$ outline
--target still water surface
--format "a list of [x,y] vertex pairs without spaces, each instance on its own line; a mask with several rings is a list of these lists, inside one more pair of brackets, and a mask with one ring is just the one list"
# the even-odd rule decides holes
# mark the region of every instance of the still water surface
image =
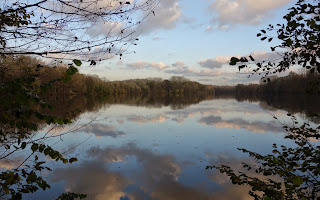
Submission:
[[[247,155],[240,152],[236,148],[245,148],[263,154],[271,153],[273,143],[291,146],[293,141],[284,140],[285,133],[280,122],[273,117],[275,116],[283,123],[288,124],[292,123],[285,110],[276,109],[259,102],[239,102],[234,99],[211,99],[179,109],[175,109],[171,106],[162,105],[154,107],[136,106],[120,104],[106,104],[97,110],[81,114],[72,126],[62,128],[60,127],[49,133],[54,135],[71,131],[61,137],[53,138],[45,142],[62,152],[66,152],[66,157],[77,157],[79,161],[68,166],[51,161],[53,171],[47,174],[42,174],[50,181],[51,189],[26,196],[26,199],[54,199],[65,191],[88,194],[88,199],[101,200],[138,200],[142,199],[163,200],[188,200],[203,199],[232,200],[251,199],[245,186],[232,185],[228,177],[215,170],[205,170],[206,166],[221,163],[227,164],[235,169],[240,169],[241,162],[254,163]],[[307,120],[304,114],[295,114],[300,121]]]

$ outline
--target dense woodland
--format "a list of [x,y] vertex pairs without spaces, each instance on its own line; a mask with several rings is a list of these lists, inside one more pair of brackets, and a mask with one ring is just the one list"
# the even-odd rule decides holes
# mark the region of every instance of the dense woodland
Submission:
[[181,96],[198,96],[197,100],[191,102],[196,102],[203,99],[215,96],[215,98],[224,97],[233,97],[240,101],[247,100],[252,101],[263,100],[272,102],[275,97],[280,98],[280,97],[289,96],[316,95],[319,91],[319,87],[320,73],[315,73],[297,74],[291,71],[288,76],[273,78],[271,80],[263,82],[259,84],[239,84],[235,86],[216,86],[204,85],[197,82],[191,81],[183,77],[173,76],[168,80],[164,80],[160,78],[136,79],[121,81],[106,81],[101,79],[96,75],[87,75],[79,73],[73,73],[71,81],[61,81],[60,79],[66,76],[66,72],[68,68],[68,64],[61,64],[58,66],[47,65],[40,60],[32,57],[22,56],[8,56],[1,58],[0,63],[1,79],[3,83],[7,81],[12,80],[28,75],[36,78],[34,85],[34,89],[43,85],[51,85],[44,94],[43,90],[39,90],[39,95],[53,103],[60,99],[83,95],[90,96],[108,96],[113,99],[132,99],[136,96],[145,96],[146,101],[153,102],[165,102]]
[[320,94],[320,73],[314,73],[298,74],[291,71],[287,76],[274,78],[271,80],[266,78],[265,83],[262,80],[260,84],[250,84],[246,85],[242,84],[239,84],[235,86],[214,86],[215,90],[215,94],[218,96],[225,95],[233,95],[239,99],[248,98],[263,98],[263,99],[272,97],[276,96],[291,95],[316,95]]
[[164,80],[160,78],[137,79],[122,81],[105,81],[101,79],[96,75],[86,75],[78,73],[75,73],[70,81],[54,81],[65,76],[68,66],[67,64],[58,66],[50,66],[46,65],[39,60],[38,59],[24,56],[17,57],[6,57],[1,59],[2,80],[14,79],[25,75],[26,74],[36,74],[37,80],[35,87],[44,84],[52,83],[50,89],[46,91],[46,95],[116,95],[114,96],[123,95],[141,95],[164,96],[171,96],[192,95],[196,94],[201,95],[210,95],[214,94],[213,86],[203,85],[197,82],[191,81],[183,77],[175,76],[172,77],[168,80]]

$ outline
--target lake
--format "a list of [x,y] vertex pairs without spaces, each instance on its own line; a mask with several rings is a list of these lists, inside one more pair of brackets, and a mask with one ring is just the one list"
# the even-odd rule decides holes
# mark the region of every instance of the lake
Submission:
[[[264,102],[243,100],[239,101],[230,97],[190,100],[183,100],[152,101],[148,98],[144,99],[125,100],[105,100],[99,103],[95,100],[88,100],[74,99],[92,107],[84,109],[75,117],[73,125],[52,128],[44,126],[43,130],[34,136],[40,138],[46,133],[49,137],[44,142],[63,153],[67,158],[76,157],[80,161],[67,165],[46,159],[53,171],[44,174],[52,188],[30,195],[26,195],[24,199],[54,199],[65,191],[88,194],[87,199],[106,200],[129,200],[152,199],[181,200],[196,199],[241,200],[254,199],[248,195],[248,187],[244,186],[233,185],[227,176],[214,169],[206,169],[207,165],[226,164],[236,169],[241,169],[241,162],[255,163],[248,155],[241,152],[236,148],[245,148],[263,154],[271,153],[273,144],[283,144],[287,146],[292,146],[294,142],[283,138],[286,134],[282,124],[292,125],[292,119],[286,114],[293,111],[299,122],[310,121],[312,125],[316,125],[319,120],[308,116],[312,110],[311,105],[294,105],[284,108],[275,108],[275,101]],[[65,110],[71,109],[80,104],[72,101],[68,101],[70,105]],[[24,159],[24,152],[15,155],[15,159]],[[60,99],[58,104],[69,105]],[[320,109],[315,105],[314,110]]]

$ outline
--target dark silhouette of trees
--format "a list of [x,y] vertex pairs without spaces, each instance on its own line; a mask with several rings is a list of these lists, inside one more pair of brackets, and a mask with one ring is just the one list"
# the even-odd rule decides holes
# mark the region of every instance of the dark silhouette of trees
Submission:
[[[37,108],[48,109],[52,109],[52,106],[42,100],[38,95],[40,91],[45,89],[50,86],[50,83],[46,84],[37,85],[37,70],[32,71],[22,65],[24,64],[34,66],[33,64],[37,64],[35,68],[39,68],[40,64],[35,59],[31,59],[29,63],[24,63],[22,59],[18,60],[20,64],[14,71],[10,69],[11,65],[3,64],[3,58],[0,62],[1,81],[0,86],[0,136],[1,162],[7,162],[16,153],[20,151],[26,152],[28,156],[15,167],[9,170],[5,170],[0,173],[0,187],[10,199],[22,199],[22,193],[32,193],[40,189],[45,190],[51,186],[41,177],[41,172],[45,170],[52,170],[45,165],[46,162],[39,158],[41,155],[49,157],[54,160],[66,163],[71,163],[78,160],[75,158],[66,158],[58,151],[47,145],[42,142],[46,137],[38,139],[33,138],[34,134],[41,129],[37,121],[41,121],[50,124],[61,125],[71,123],[69,119],[48,114],[42,112]],[[71,67],[65,71],[65,76],[61,78],[52,81],[52,83],[58,81],[63,81],[67,82],[76,71]],[[31,166],[25,164],[28,160],[34,158],[34,162]],[[77,197],[85,197],[79,194]]]
[[276,78],[271,81],[263,82],[259,84],[251,84],[245,85],[243,84],[239,84],[235,86],[214,86],[216,95],[229,95],[234,96],[238,98],[246,98],[244,97],[253,98],[258,97],[262,100],[268,98],[289,95],[293,96],[304,95],[311,95],[316,96],[313,89],[316,82],[320,77],[320,74],[316,73],[301,74],[297,74],[291,71],[287,76],[281,77]]
[[88,75],[77,73],[73,74],[71,79],[67,81],[56,81],[63,77],[64,77],[69,67],[65,64],[61,64],[59,67],[46,65],[38,59],[26,56],[7,56],[1,60],[2,80],[16,79],[24,77],[26,73],[30,73],[37,74],[35,86],[40,86],[44,84],[50,84],[50,87],[45,91],[39,93],[40,96],[47,97],[45,96],[60,95],[70,96],[77,95],[85,95],[104,96],[109,95],[113,96],[122,95],[132,96],[145,95],[149,95],[155,97],[185,95],[214,95],[214,90],[212,86],[205,85],[195,82],[183,77],[176,76],[172,77],[168,80],[164,80],[160,78],[136,79],[121,81],[106,81],[101,79],[96,75]]
[[[285,138],[293,140],[297,146],[288,148],[282,144],[280,148],[277,144],[274,144],[272,154],[262,155],[243,148],[239,149],[240,150],[254,158],[258,165],[254,165],[243,163],[244,168],[250,171],[255,171],[257,176],[253,175],[248,175],[244,172],[235,172],[231,167],[226,165],[216,166],[207,166],[207,169],[215,168],[229,176],[233,184],[244,185],[242,184],[248,185],[252,188],[248,193],[257,200],[271,200],[294,199],[311,199],[315,200],[320,198],[320,177],[319,166],[320,146],[314,145],[309,141],[311,138],[316,139],[320,138],[319,132],[320,128],[312,128],[309,123],[305,123],[299,127],[289,127],[285,125],[284,126],[288,134]],[[282,181],[276,180],[276,176],[282,177]],[[292,115],[292,120],[297,124],[296,118]]]
[[299,65],[307,69],[312,73],[316,71],[320,72],[320,20],[320,3],[316,0],[298,0],[294,7],[290,8],[289,13],[284,16],[286,23],[283,24],[271,25],[265,30],[261,30],[257,35],[262,41],[266,40],[270,42],[274,39],[279,39],[280,44],[269,48],[274,52],[277,52],[279,56],[273,60],[269,60],[257,61],[251,56],[238,58],[234,57],[230,60],[230,65],[238,65],[239,70],[246,68],[253,69],[253,74],[258,73],[263,73],[265,77],[271,73],[275,74],[287,70],[294,65]]
[[[291,117],[293,125],[289,125],[283,124],[283,128],[287,131],[286,139],[294,140],[295,145],[291,147],[281,146],[274,144],[272,154],[264,155],[241,148],[239,150],[250,155],[256,162],[256,164],[243,163],[243,170],[237,172],[227,165],[219,165],[207,166],[207,169],[216,169],[225,174],[229,177],[233,184],[244,185],[248,185],[252,188],[248,193],[256,200],[281,200],[320,199],[320,173],[319,169],[320,163],[319,157],[320,147],[317,143],[311,143],[310,139],[320,139],[320,127],[315,127],[306,122],[299,126],[299,121],[289,113],[287,115]],[[285,24],[270,25],[266,30],[262,30],[257,36],[264,40],[271,42],[275,37],[280,40],[280,44],[271,48],[272,51],[280,50],[278,59],[271,61],[257,61],[251,56],[238,58],[232,57],[230,61],[230,65],[238,65],[239,69],[248,68],[254,68],[252,74],[259,73],[263,73],[267,83],[257,88],[261,92],[267,94],[277,94],[285,92],[291,93],[295,93],[298,88],[305,85],[300,80],[310,80],[313,87],[312,91],[319,90],[320,83],[320,79],[318,75],[313,76],[308,74],[306,77],[292,73],[288,76],[270,81],[269,74],[282,72],[297,64],[308,70],[311,74],[320,73],[320,2],[311,0],[298,0],[294,7],[290,8],[288,14],[284,16]],[[255,175],[250,175],[244,170],[255,171]],[[238,84],[237,89],[243,90],[246,88]],[[268,35],[275,31],[277,36]],[[314,116],[320,116],[316,112]],[[281,177],[280,181],[275,177]]]
[[300,74],[300,75],[293,72],[289,72],[288,76],[278,78],[259,85],[259,86],[256,93],[261,96],[267,97],[268,96],[293,95],[302,95],[311,94],[316,95],[316,92],[314,91],[315,85],[320,78],[320,74],[316,73]]

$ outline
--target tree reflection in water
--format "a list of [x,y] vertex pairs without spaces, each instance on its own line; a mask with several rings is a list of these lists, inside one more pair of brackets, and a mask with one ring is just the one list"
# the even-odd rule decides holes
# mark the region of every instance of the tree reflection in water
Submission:
[[[207,169],[212,169],[214,168],[227,175],[231,180],[233,184],[244,185],[249,185],[252,189],[248,192],[255,199],[268,200],[272,199],[276,200],[285,199],[311,199],[315,200],[320,198],[320,146],[310,141],[314,140],[318,141],[320,137],[320,127],[312,127],[308,122],[299,127],[294,126],[299,123],[298,122],[295,116],[287,115],[291,117],[294,125],[291,127],[286,126],[282,127],[289,133],[284,137],[287,139],[293,140],[296,145],[293,147],[288,147],[281,145],[274,144],[272,154],[264,155],[243,148],[239,148],[239,150],[250,155],[256,162],[256,164],[250,164],[243,162],[243,168],[253,171],[257,174],[252,175],[242,171],[236,171],[228,165],[221,165],[207,166]],[[279,176],[281,180],[274,179]]]

